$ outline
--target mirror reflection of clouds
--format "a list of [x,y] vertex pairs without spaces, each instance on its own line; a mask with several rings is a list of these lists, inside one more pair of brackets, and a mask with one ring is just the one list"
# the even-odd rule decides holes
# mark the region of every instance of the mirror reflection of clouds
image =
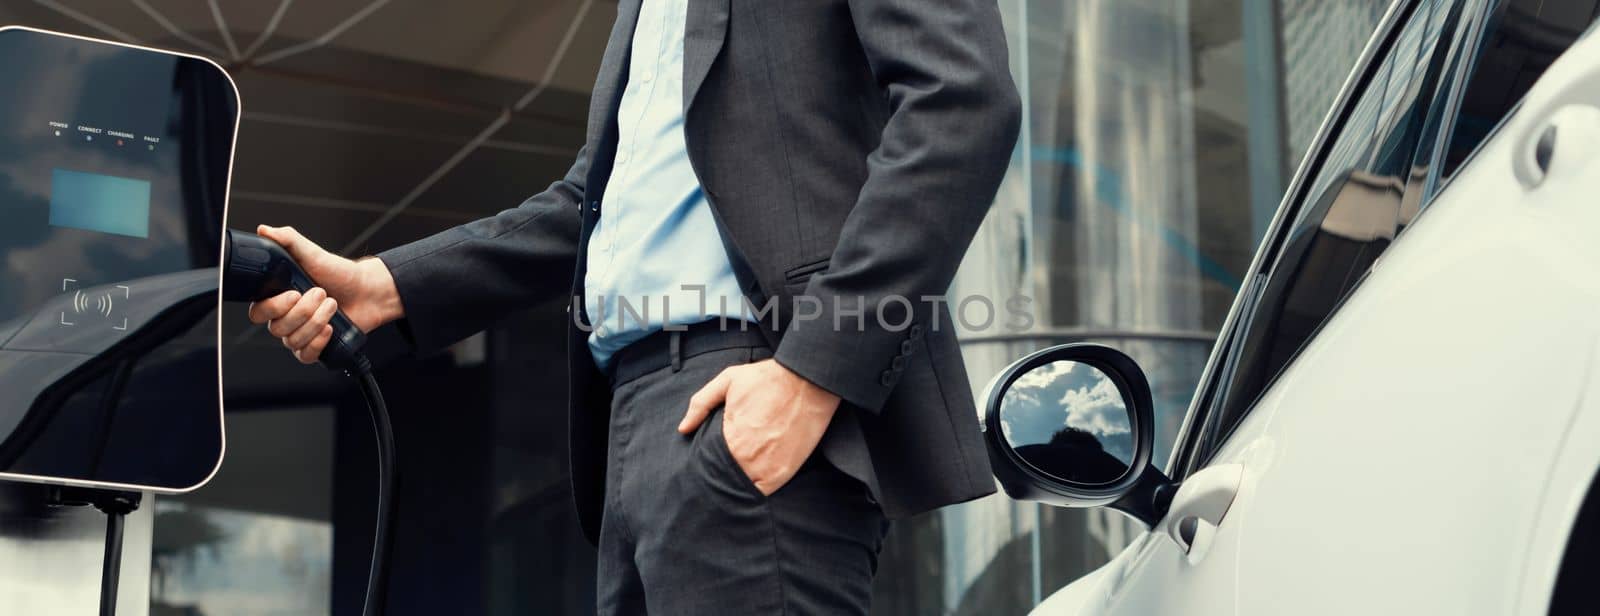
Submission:
[[1126,410],[1120,392],[1112,381],[1104,375],[1094,371],[1098,378],[1094,385],[1070,389],[1064,393],[1060,401],[1067,410],[1066,425],[1100,435],[1122,434],[1130,431]]
[[1053,435],[1065,428],[1078,429],[1099,437],[1108,450],[1131,448],[1131,435],[1127,412],[1119,390],[1109,377],[1095,368],[1075,362],[1057,361],[1034,368],[1016,379],[1002,397],[1000,418],[1003,435],[1013,447],[1050,442]]

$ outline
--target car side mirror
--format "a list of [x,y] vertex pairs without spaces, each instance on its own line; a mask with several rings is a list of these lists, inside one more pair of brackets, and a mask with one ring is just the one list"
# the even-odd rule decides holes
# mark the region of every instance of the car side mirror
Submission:
[[1152,527],[1166,514],[1177,486],[1151,463],[1154,424],[1152,396],[1145,374],[1129,356],[1109,347],[1093,344],[1068,344],[1038,351],[1011,364],[990,382],[984,394],[986,414],[983,426],[994,472],[1005,492],[1014,499],[1068,507],[1110,506]]

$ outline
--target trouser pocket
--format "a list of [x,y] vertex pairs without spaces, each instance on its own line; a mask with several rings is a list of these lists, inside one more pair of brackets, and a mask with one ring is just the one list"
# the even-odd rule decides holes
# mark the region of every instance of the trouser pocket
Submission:
[[697,437],[695,471],[713,494],[739,502],[764,502],[767,498],[747,475],[732,454],[723,431],[724,410],[719,407],[709,417]]

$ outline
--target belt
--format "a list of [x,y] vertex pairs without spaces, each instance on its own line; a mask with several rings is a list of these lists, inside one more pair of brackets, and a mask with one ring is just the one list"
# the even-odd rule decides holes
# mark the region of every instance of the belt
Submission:
[[612,357],[607,371],[613,388],[649,373],[668,367],[679,370],[683,360],[698,355],[727,349],[761,347],[769,346],[764,335],[754,325],[747,322],[728,320],[724,329],[722,320],[712,320],[690,325],[680,331],[658,331],[623,348]]

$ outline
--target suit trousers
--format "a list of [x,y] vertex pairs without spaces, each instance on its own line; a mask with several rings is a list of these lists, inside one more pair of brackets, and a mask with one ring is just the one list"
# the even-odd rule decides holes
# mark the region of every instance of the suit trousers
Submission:
[[675,431],[694,393],[725,368],[769,358],[772,352],[763,345],[715,350],[687,357],[676,357],[665,367],[613,385],[604,508],[599,538],[597,603],[601,615],[792,614],[867,614],[877,560],[889,523],[863,483],[833,467],[820,453],[812,455],[792,480],[770,496],[763,496],[731,455],[722,432],[723,412],[719,407],[691,436]]

